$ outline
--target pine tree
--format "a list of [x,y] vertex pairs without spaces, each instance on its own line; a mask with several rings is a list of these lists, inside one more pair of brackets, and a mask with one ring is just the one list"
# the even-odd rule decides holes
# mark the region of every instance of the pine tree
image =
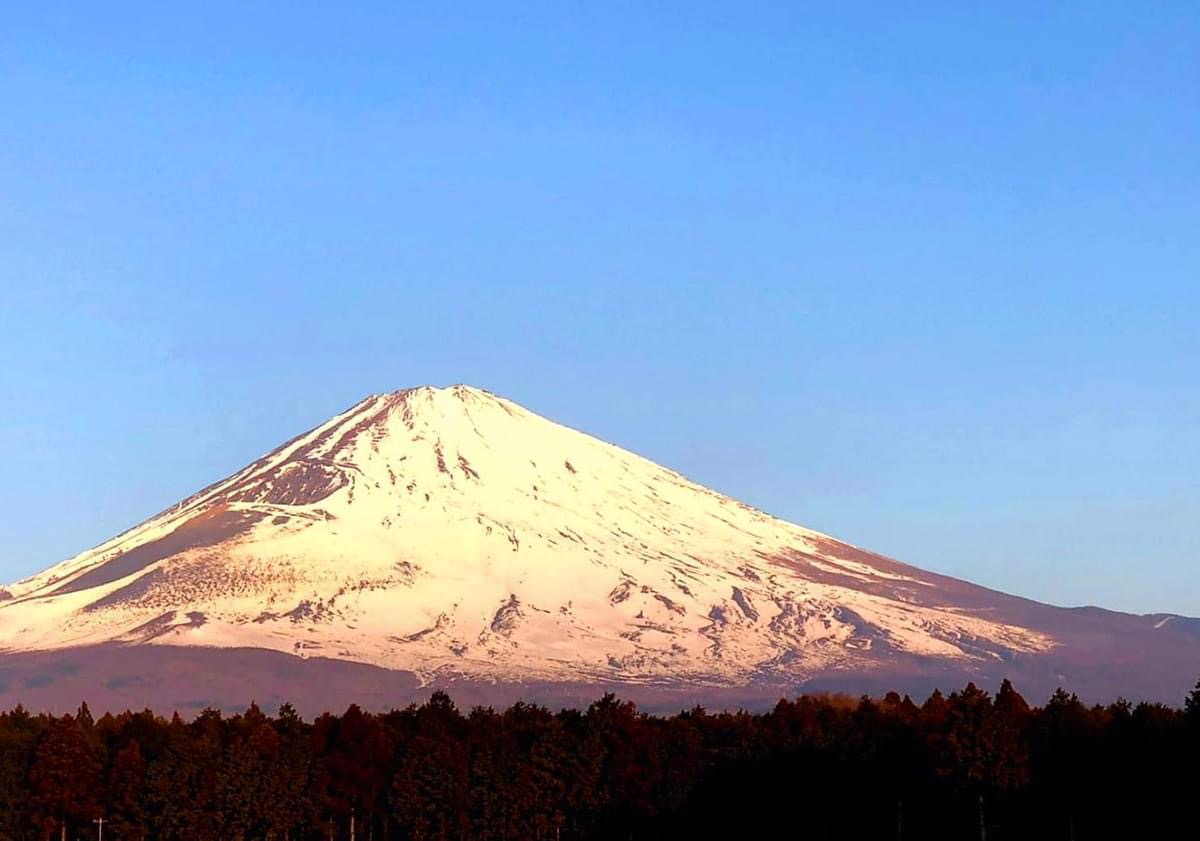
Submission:
[[1184,704],[1184,711],[1186,718],[1196,726],[1200,726],[1200,681],[1198,681],[1195,686],[1186,698]]

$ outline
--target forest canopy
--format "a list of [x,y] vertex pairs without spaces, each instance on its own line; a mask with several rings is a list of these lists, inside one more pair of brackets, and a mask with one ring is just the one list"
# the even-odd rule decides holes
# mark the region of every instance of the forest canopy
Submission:
[[272,716],[253,705],[235,716],[208,709],[189,722],[144,711],[94,718],[85,704],[69,715],[34,714],[20,707],[0,715],[0,839],[95,839],[102,828],[108,841],[228,841],[375,840],[753,838],[783,835],[799,839],[1073,839],[1158,837],[1193,817],[1200,741],[1200,684],[1180,709],[1149,703],[1087,706],[1061,689],[1042,706],[1030,706],[1007,681],[993,695],[973,685],[945,696],[937,692],[920,704],[892,692],[882,699],[816,695],[781,701],[768,713],[710,713],[699,707],[666,718],[648,715],[609,694],[582,710],[553,711],[528,704],[461,711],[440,691],[423,704],[375,715],[357,707],[305,722],[286,704]]

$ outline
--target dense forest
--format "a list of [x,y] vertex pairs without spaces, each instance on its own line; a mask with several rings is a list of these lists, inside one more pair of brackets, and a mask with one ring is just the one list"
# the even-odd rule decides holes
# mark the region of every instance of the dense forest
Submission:
[[124,839],[211,841],[575,839],[776,838],[803,839],[1141,839],[1167,837],[1170,829],[1195,823],[1194,799],[1200,788],[1200,685],[1180,710],[1157,704],[1089,706],[1060,690],[1043,707],[1032,707],[1006,682],[994,696],[971,685],[947,696],[936,693],[920,705],[891,693],[881,700],[815,695],[780,701],[770,713],[709,713],[699,707],[671,717],[652,717],[609,695],[580,712],[517,704],[502,712],[480,707],[464,714],[441,692],[422,705],[377,715],[354,708],[307,723],[286,705],[271,717],[256,707],[229,717],[210,709],[190,722],[143,712],[93,717],[86,707],[59,717],[16,709],[0,715],[0,839]]

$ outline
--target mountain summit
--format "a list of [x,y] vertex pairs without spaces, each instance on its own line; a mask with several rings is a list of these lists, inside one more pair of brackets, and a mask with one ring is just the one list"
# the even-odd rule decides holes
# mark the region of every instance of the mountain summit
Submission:
[[[436,686],[498,687],[499,696],[546,698],[565,688],[612,688],[649,697],[768,699],[799,688],[921,687],[1011,677],[1038,692],[1060,684],[1081,692],[1174,698],[1200,673],[1200,642],[1190,621],[1045,606],[919,570],[765,514],[626,451],[548,420],[489,392],[461,385],[373,395],[239,471],[94,549],[0,591],[0,644],[16,667],[5,693],[14,696],[47,686],[35,671],[121,660],[148,663],[147,656],[201,657],[263,649],[306,659],[308,676],[290,690],[321,692],[318,664],[352,663],[409,676],[413,693]],[[277,658],[261,674],[241,674],[239,687],[265,699],[280,693],[269,684],[281,667]],[[194,691],[160,683],[168,694]]]

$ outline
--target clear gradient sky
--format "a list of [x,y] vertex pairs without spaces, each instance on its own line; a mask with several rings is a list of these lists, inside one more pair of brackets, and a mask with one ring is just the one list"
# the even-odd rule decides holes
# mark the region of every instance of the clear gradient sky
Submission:
[[1055,603],[1200,613],[1200,9],[1196,3],[1079,3],[751,4],[257,4],[18,4],[0,24],[0,579],[13,580],[98,543],[371,393],[419,384],[473,383],[628,448],[771,512],[924,567]]

